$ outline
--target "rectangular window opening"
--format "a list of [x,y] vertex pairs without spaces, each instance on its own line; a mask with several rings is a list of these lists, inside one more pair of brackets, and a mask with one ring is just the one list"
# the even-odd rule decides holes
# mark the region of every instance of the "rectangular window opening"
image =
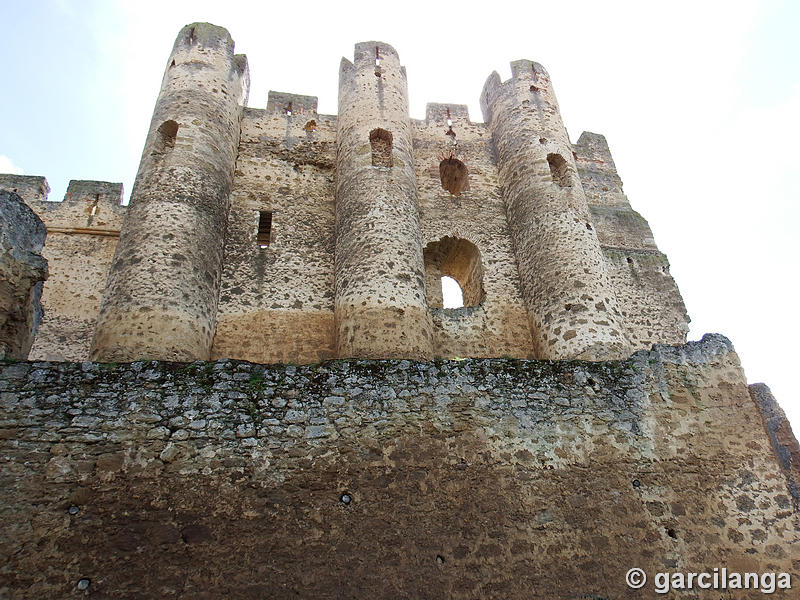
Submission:
[[260,248],[265,248],[269,246],[271,242],[272,212],[270,211],[259,211],[259,220],[257,238],[257,242]]

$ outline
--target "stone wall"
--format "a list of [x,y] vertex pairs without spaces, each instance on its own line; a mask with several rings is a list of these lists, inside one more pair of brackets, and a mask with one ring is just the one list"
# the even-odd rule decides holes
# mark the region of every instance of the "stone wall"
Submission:
[[0,188],[18,193],[43,222],[47,230],[47,235],[42,253],[49,265],[49,276],[42,293],[43,316],[30,355],[31,360],[87,360],[108,272],[115,250],[127,206],[121,205],[123,192],[122,184],[97,181],[71,180],[63,201],[56,202],[48,201],[49,185],[43,176],[0,175]]
[[[333,299],[334,242],[335,228],[333,190],[333,169],[335,157],[335,118],[316,114],[316,98],[270,93],[267,109],[245,109],[230,208],[216,333],[212,350],[212,358],[230,357],[260,362],[314,362],[335,357]],[[268,213],[270,221],[269,239],[258,240],[260,214]]]
[[[520,291],[518,270],[509,233],[505,208],[486,126],[471,121],[465,105],[428,104],[425,120],[412,121],[414,136],[414,152],[420,209],[420,223],[426,262],[426,286],[433,317],[434,355],[446,357],[490,357],[509,356],[532,358],[534,354],[527,315]],[[437,289],[441,295],[441,275],[454,275],[463,291],[467,282],[459,280],[458,273],[444,273],[430,260],[429,249],[446,239],[465,240],[477,247],[482,275],[482,293],[478,304],[458,309],[437,309],[431,301],[432,291]],[[466,167],[468,187],[456,196],[443,187],[440,164],[452,156]],[[449,260],[458,259],[459,247],[454,246]]]
[[43,254],[50,263],[51,276],[45,286],[42,301],[45,315],[30,356],[34,360],[66,360],[77,361],[87,359],[108,272],[115,251],[126,208],[121,204],[123,193],[122,184],[94,181],[78,181],[72,180],[62,202],[37,201],[28,203],[43,220],[47,228],[47,238]]
[[[73,181],[64,203],[45,202],[48,187],[43,177],[0,175],[0,188],[18,192],[47,224],[49,235],[45,251],[53,274],[44,291],[45,318],[31,358],[53,360],[86,360],[94,337],[95,358],[104,360],[230,358],[262,362],[311,363],[335,357],[433,357],[608,358],[661,343],[685,342],[689,319],[665,255],[658,250],[646,220],[630,207],[604,136],[586,132],[572,145],[563,125],[549,75],[536,62],[514,61],[511,81],[490,77],[483,100],[494,108],[490,124],[472,122],[464,105],[429,103],[424,120],[409,119],[405,71],[395,50],[382,42],[363,42],[341,67],[339,116],[318,114],[316,97],[270,91],[265,108],[245,108],[249,74],[245,57],[233,54],[233,41],[223,28],[197,22],[181,30],[168,60],[129,208],[119,206],[120,184]],[[466,292],[477,285],[472,302],[460,309],[441,308],[441,276],[453,276]],[[374,160],[370,136],[381,130],[391,138],[379,142],[392,166]]]
[[[15,598],[70,598],[86,586],[92,597],[233,598],[447,597],[452,598],[605,598],[664,597],[627,590],[625,571],[636,566],[649,573],[714,569],[789,573],[800,586],[800,469],[797,443],[764,388],[750,396],[737,356],[725,338],[713,335],[681,347],[658,346],[621,362],[546,362],[493,359],[417,363],[408,361],[333,361],[314,366],[266,366],[233,361],[117,364],[32,362],[0,365],[0,489],[4,525],[0,534],[0,595]],[[732,593],[730,598],[758,598],[761,593]]]
[[685,341],[690,320],[676,283],[669,271],[669,263],[666,255],[659,251],[648,223],[638,212],[634,211],[622,189],[622,184],[605,137],[598,134],[583,132],[574,148],[577,168],[588,201],[592,224],[597,233],[623,318],[621,322],[634,348],[648,348],[654,343],[680,344]]
[[234,42],[226,29],[206,23],[193,23],[181,29],[168,59],[127,212],[107,278],[91,346],[91,357],[107,361],[146,358],[168,360],[210,359],[216,324],[230,197],[241,130],[241,117],[249,92],[249,72],[245,56],[234,54]]
[[41,298],[43,281],[47,278],[47,262],[41,254],[46,234],[44,224],[16,193],[0,190],[0,358],[22,359],[27,358],[42,316]]

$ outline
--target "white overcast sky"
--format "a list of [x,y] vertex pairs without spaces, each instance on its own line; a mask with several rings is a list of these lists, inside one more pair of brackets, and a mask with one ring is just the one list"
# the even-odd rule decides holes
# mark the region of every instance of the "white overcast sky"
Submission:
[[0,170],[47,176],[53,201],[62,198],[69,178],[122,181],[129,195],[168,54],[180,27],[193,21],[208,21],[229,28],[238,52],[247,54],[251,73],[250,107],[265,107],[268,89],[318,96],[320,113],[336,114],[338,65],[358,41],[381,40],[395,46],[408,71],[412,118],[424,118],[426,102],[468,103],[473,121],[483,121],[477,101],[484,82],[494,69],[507,79],[511,60],[529,57],[548,68],[573,142],[585,129],[606,135],[631,203],[650,223],[660,249],[666,253],[692,319],[691,340],[707,332],[722,332],[734,342],[750,382],[767,382],[799,431],[800,407],[794,370],[799,368],[798,287],[800,167],[800,4],[795,0],[764,1],[578,2],[303,2],[35,0],[0,0],[0,22],[4,24],[0,108]]

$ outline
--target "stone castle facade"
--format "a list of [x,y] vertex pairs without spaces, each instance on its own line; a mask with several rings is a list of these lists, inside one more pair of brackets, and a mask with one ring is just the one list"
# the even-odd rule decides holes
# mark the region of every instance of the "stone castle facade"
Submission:
[[[48,202],[44,178],[1,176],[0,186],[21,193],[46,224],[50,278],[44,287],[44,316],[31,359],[125,361],[146,358],[176,360],[235,358],[261,363],[284,362],[306,363],[339,357],[431,359],[435,357],[621,358],[655,343],[685,343],[688,318],[665,255],[659,252],[646,221],[629,205],[604,136],[585,132],[573,146],[564,127],[549,75],[539,63],[515,61],[509,82],[492,73],[480,95],[486,123],[472,123],[464,105],[428,104],[425,120],[409,119],[406,75],[395,49],[379,41],[356,44],[354,61],[341,60],[338,116],[317,114],[315,97],[271,92],[266,109],[247,108],[248,66],[225,29],[198,23],[182,29],[170,54],[129,206],[121,206],[122,185],[73,180],[62,203]],[[442,309],[441,276],[453,277],[463,290],[464,308]]]
[[[271,92],[266,109],[246,108],[248,67],[224,28],[195,23],[180,31],[167,66],[129,206],[123,206],[121,184],[73,180],[63,202],[48,202],[45,178],[0,175],[0,598],[473,598],[603,600],[626,598],[794,598],[800,582],[800,447],[779,405],[764,384],[749,385],[730,341],[715,333],[685,344],[688,318],[680,295],[645,220],[629,206],[604,137],[585,132],[573,146],[566,134],[547,72],[537,63],[516,60],[506,83],[492,73],[480,95],[486,123],[473,123],[462,105],[430,104],[424,121],[409,119],[405,74],[395,50],[380,41],[357,44],[354,61],[342,59],[338,116],[319,115],[315,98]],[[724,572],[724,584],[657,587],[664,576]],[[463,291],[464,308],[443,309],[441,281],[453,277]],[[639,589],[626,578],[635,567],[648,577]]]

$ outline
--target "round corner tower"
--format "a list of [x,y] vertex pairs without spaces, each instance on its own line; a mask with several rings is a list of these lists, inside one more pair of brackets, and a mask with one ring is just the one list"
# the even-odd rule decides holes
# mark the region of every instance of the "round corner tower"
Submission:
[[431,324],[426,301],[424,282],[424,265],[420,230],[405,68],[401,66],[397,52],[383,42],[363,42],[355,46],[354,62],[342,59],[339,83],[339,108],[337,132],[335,317],[337,336],[337,352],[340,357],[395,358],[427,359],[431,357]]
[[186,361],[209,358],[215,327],[229,199],[238,147],[242,109],[246,102],[249,85],[246,57],[233,54],[234,42],[226,29],[205,23],[184,26],[177,38],[167,64],[122,230],[108,277],[92,345],[92,360],[121,361],[152,359]]
[[578,175],[571,144],[563,124],[549,76],[542,66],[532,61],[520,60],[512,63],[512,79],[502,83],[496,71],[488,79],[480,96],[484,118],[491,131],[510,228],[518,263],[523,296],[527,307],[537,354],[540,358],[604,360],[625,357],[631,352],[621,322],[621,316],[600,245],[590,220],[586,198]]

